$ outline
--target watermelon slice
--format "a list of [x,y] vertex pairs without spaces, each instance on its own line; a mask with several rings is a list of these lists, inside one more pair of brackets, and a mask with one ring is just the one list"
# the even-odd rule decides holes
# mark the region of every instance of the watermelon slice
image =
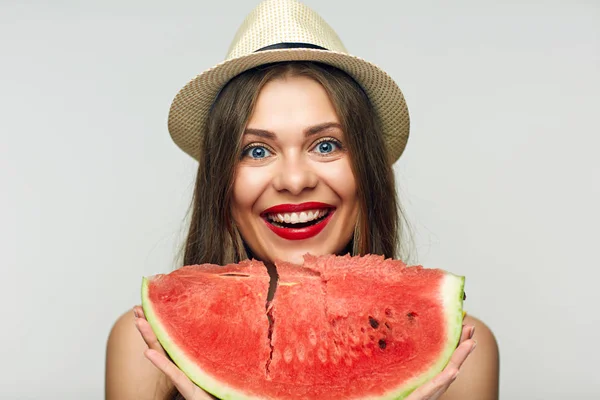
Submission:
[[146,317],[161,344],[180,369],[199,386],[221,399],[401,399],[442,370],[449,360],[458,343],[462,327],[464,278],[438,269],[426,269],[420,266],[408,267],[403,262],[376,256],[307,256],[302,266],[281,262],[276,264],[278,279],[273,301],[266,301],[271,277],[262,262],[250,261],[224,266],[209,265],[185,266],[167,275],[156,275],[143,280],[142,303]]

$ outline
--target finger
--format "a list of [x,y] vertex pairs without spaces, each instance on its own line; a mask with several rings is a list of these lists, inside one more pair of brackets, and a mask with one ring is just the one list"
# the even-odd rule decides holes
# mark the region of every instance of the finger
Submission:
[[459,370],[466,359],[472,352],[476,346],[476,342],[472,339],[468,339],[462,343],[457,347],[449,361],[446,367],[447,368]]
[[450,369],[449,371],[450,379],[446,381],[447,382],[441,384],[441,387],[431,395],[431,397],[426,398],[429,400],[437,400],[441,398],[441,397],[455,381],[460,373],[459,370]]
[[150,349],[145,351],[145,356],[162,372],[169,378],[183,397],[188,400],[211,400],[213,397],[197,386],[173,363],[162,354],[156,351]]
[[431,380],[420,387],[405,400],[434,400],[439,398],[448,388],[457,377],[460,368],[471,352],[475,349],[476,343],[473,339],[467,339],[456,348],[448,364],[443,371]]
[[134,316],[137,318],[142,318],[146,319],[145,314],[142,307],[138,305],[137,305],[133,307]]
[[423,398],[430,400],[437,400],[442,394],[446,392],[449,387],[455,380],[463,363],[469,355],[475,349],[476,343],[473,339],[467,339],[455,350],[448,364],[439,376],[438,374],[439,379],[434,378],[432,387],[426,389],[428,390],[427,397]]
[[446,368],[430,381],[422,385],[409,396],[405,400],[433,400],[438,398],[456,378],[458,374],[458,369],[450,368]]
[[436,400],[440,399],[443,394],[447,391],[449,387],[454,381],[454,379],[452,379],[452,380],[443,386],[438,390],[430,397],[429,396],[428,400]]
[[162,354],[162,355],[166,355],[165,351],[152,330],[150,324],[146,320],[142,318],[138,318],[135,323],[138,330],[149,348],[158,352]]
[[469,333],[469,326],[467,325],[463,325],[462,328],[461,335],[457,346],[461,344],[463,342],[468,339]]
[[475,328],[473,325],[463,325],[460,339],[459,341],[459,345],[463,342],[473,337],[474,332]]

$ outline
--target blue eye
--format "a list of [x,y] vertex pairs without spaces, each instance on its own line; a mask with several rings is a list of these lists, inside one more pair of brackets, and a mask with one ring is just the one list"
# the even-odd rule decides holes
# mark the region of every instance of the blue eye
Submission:
[[265,147],[263,146],[253,146],[243,151],[243,156],[248,156],[253,159],[262,159],[271,155],[270,151]]
[[335,151],[339,149],[340,147],[336,141],[330,140],[326,140],[316,144],[318,145],[314,148],[316,149],[317,153],[324,154],[328,154]]

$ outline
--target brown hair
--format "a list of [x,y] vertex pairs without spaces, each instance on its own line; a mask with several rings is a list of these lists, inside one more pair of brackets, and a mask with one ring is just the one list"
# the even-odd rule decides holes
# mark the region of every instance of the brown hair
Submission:
[[244,72],[233,79],[223,88],[213,105],[209,117],[207,130],[203,140],[192,205],[192,212],[188,234],[184,249],[183,265],[210,263],[221,265],[238,261],[253,256],[235,227],[230,208],[235,170],[241,151],[241,139],[261,88],[270,80],[290,76],[305,76],[313,79],[322,85],[328,94],[341,123],[350,157],[352,169],[356,182],[360,208],[354,236],[347,249],[352,255],[377,254],[392,258],[401,258],[409,254],[400,254],[403,235],[402,213],[397,198],[393,171],[390,164],[381,129],[371,104],[363,90],[350,76],[336,68],[315,62],[287,62],[264,65]]

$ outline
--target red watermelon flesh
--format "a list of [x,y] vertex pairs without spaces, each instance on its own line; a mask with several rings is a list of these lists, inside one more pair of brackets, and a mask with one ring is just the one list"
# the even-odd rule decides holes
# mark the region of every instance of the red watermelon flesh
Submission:
[[178,365],[191,379],[206,390],[223,399],[393,399],[405,397],[416,387],[432,377],[444,367],[459,339],[462,322],[462,302],[464,278],[443,271],[405,266],[401,261],[385,260],[380,256],[348,257],[329,256],[317,257],[307,256],[302,267],[286,263],[276,263],[279,280],[274,299],[265,309],[269,277],[263,264],[255,261],[222,267],[207,265],[182,268],[170,274],[152,277],[144,282],[143,305],[147,317],[163,346]]
[[265,364],[271,353],[268,337],[269,323],[265,310],[265,305],[270,278],[263,264],[258,262],[243,262],[238,265],[217,266],[213,265],[185,266],[167,275],[158,275],[147,280],[143,300],[144,312],[155,333],[173,360],[186,372],[199,368],[198,376],[206,375],[207,383],[212,379],[214,384],[246,387],[254,385],[256,376],[265,375]]

